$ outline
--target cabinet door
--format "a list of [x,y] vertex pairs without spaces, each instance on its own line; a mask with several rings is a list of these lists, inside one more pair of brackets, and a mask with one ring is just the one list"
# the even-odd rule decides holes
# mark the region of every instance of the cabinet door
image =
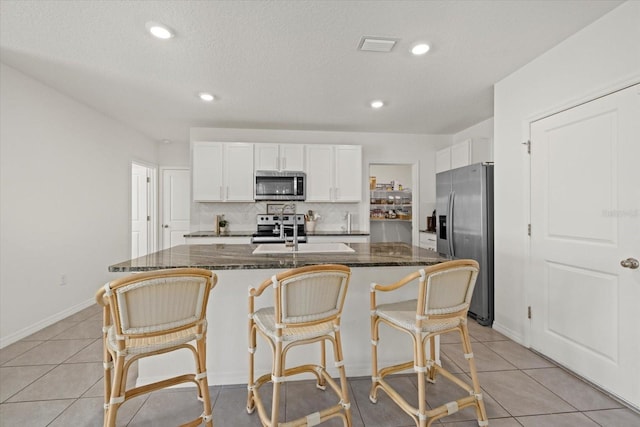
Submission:
[[471,149],[471,157],[470,164],[473,164],[483,162],[493,162],[493,144],[491,138],[477,138],[473,139]]
[[362,150],[361,146],[351,145],[342,145],[334,147],[335,158],[334,179],[333,200],[339,202],[360,202],[362,199]]
[[284,171],[305,171],[304,162],[304,145],[300,144],[281,144],[279,148],[280,154],[280,169]]
[[427,249],[436,250],[436,240],[435,233],[431,233],[421,232],[419,234],[419,243],[420,247]]
[[447,148],[436,151],[436,162],[435,167],[436,173],[438,173],[452,169],[451,168],[451,148]]
[[230,201],[253,201],[254,197],[254,144],[248,143],[227,143],[225,146],[225,190],[225,200]]
[[451,169],[457,168],[471,164],[470,161],[471,140],[466,140],[451,146]]
[[194,142],[192,146],[192,167],[193,201],[223,201],[223,144],[211,142]]
[[275,171],[279,170],[280,166],[279,161],[279,144],[267,144],[257,143],[254,145],[255,163],[255,170],[266,170]]
[[306,153],[307,179],[306,188],[307,192],[306,199],[307,202],[328,202],[332,201],[333,175],[333,146],[329,145],[305,145]]

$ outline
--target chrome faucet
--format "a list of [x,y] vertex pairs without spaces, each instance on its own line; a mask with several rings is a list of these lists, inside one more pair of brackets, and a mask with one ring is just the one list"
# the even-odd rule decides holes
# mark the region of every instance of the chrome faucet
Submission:
[[[294,217],[293,226],[293,241],[294,251],[297,252],[299,248],[298,245],[298,226],[297,221],[296,206],[293,202],[289,204],[284,204],[282,207],[281,213],[280,234],[280,238],[284,240],[286,247],[287,243],[285,230],[284,219],[284,213],[287,208],[291,209],[293,212],[293,219]],[[288,228],[292,226],[287,226]]]

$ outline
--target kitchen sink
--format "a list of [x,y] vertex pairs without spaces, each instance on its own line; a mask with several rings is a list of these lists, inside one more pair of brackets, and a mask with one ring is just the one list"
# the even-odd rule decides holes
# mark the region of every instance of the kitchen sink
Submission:
[[338,243],[332,242],[330,243],[300,243],[298,246],[298,250],[296,253],[293,246],[287,246],[283,243],[271,244],[260,244],[253,252],[253,254],[274,254],[297,253],[350,253],[355,252],[355,250],[343,243]]

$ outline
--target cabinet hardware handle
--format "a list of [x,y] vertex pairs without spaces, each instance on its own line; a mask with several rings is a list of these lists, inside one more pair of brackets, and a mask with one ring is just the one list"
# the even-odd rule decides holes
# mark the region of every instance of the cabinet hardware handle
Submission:
[[631,257],[624,260],[623,259],[620,263],[622,267],[627,268],[634,269],[638,269],[640,266],[640,262],[636,259]]

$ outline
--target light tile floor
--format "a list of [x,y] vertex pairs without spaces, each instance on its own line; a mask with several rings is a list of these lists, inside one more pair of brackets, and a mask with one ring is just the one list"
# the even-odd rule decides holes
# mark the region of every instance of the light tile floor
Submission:
[[[97,426],[102,426],[102,406],[101,311],[95,305],[0,350],[0,426]],[[470,334],[491,427],[581,426],[640,427],[640,415],[541,357],[492,330],[470,321]],[[118,426],[174,426],[197,417],[203,410],[192,389],[172,389],[138,397],[125,403],[118,415]],[[379,427],[411,427],[414,423],[381,390],[378,394],[378,404],[372,404],[368,398],[370,379],[361,377],[349,379],[354,426]],[[256,414],[246,414],[246,385],[240,385],[211,387],[214,423],[218,427],[261,426]],[[333,393],[319,391],[308,380],[284,384],[281,414],[290,420],[315,407],[320,408],[327,402],[333,404]],[[442,357],[444,365],[457,375],[468,378],[468,369],[456,335],[445,335],[442,340]],[[459,389],[443,379],[428,387],[429,405],[439,405],[459,396]],[[474,409],[467,408],[436,423],[448,427],[476,426]],[[390,379],[399,391],[407,396],[417,396],[416,380],[413,375],[400,375]],[[338,420],[331,420],[323,425],[340,426]],[[268,406],[268,393],[262,393]]]

